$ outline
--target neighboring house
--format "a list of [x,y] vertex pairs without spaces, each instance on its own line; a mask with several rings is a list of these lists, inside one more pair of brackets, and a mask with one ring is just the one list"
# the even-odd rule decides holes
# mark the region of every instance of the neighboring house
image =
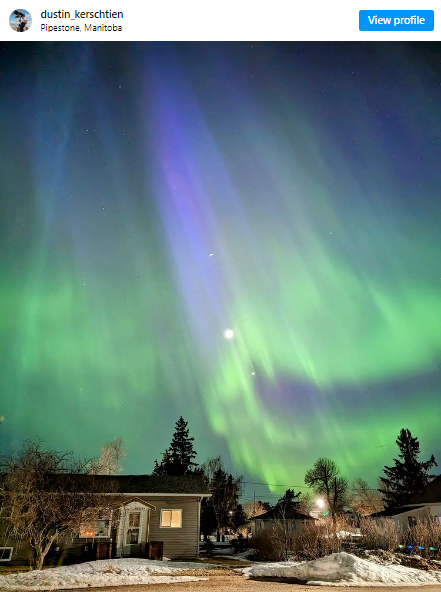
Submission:
[[[200,477],[192,476],[175,477],[138,475],[95,476],[81,475],[81,479],[93,478],[95,483],[99,482],[101,492],[107,492],[115,497],[115,508],[110,515],[102,516],[101,520],[83,524],[78,535],[69,534],[59,538],[55,543],[46,563],[70,563],[99,558],[116,557],[162,557],[162,550],[164,556],[171,559],[199,557],[200,525],[200,510],[202,498],[210,495],[204,482]],[[30,547],[24,543],[17,544],[13,541],[5,539],[4,526],[0,542],[0,561],[3,566],[7,560],[18,563],[29,562]]]
[[286,522],[290,530],[300,530],[306,522],[316,520],[312,517],[301,513],[289,506],[283,514],[279,509],[275,508],[263,514],[250,518],[252,536],[258,535],[264,532],[275,528],[278,523]]
[[372,518],[390,517],[398,523],[404,526],[412,525],[418,518],[431,517],[436,524],[441,524],[441,476],[437,476],[432,482],[428,484],[424,491],[420,494],[414,495],[408,503],[399,508],[389,509],[371,515]]

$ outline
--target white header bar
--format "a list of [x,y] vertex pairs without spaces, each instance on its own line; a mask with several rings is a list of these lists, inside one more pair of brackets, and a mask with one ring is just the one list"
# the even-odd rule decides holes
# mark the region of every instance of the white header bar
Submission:
[[[2,0],[0,7],[0,39],[11,41],[118,41],[339,41],[420,40],[431,41],[440,39],[441,8],[440,1],[428,0],[354,0],[297,2],[293,0],[164,0],[146,3],[131,0],[85,1],[42,2],[33,0],[19,0],[24,4],[9,0]],[[360,30],[360,10],[367,11],[365,21],[371,30]],[[430,25],[430,18],[434,19],[434,30],[426,30]],[[25,15],[9,18],[15,10]]]

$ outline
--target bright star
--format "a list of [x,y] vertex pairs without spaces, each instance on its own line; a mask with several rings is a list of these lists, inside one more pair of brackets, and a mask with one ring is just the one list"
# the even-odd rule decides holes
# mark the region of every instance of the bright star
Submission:
[[224,330],[223,334],[225,338],[226,339],[230,340],[231,339],[234,337],[234,332],[232,329],[228,328]]

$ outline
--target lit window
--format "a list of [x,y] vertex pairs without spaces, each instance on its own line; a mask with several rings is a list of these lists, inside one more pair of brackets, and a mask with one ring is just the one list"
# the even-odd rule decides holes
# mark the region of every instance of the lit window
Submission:
[[166,528],[182,528],[182,510],[180,509],[178,510],[161,510],[161,521],[160,526]]
[[111,519],[111,512],[100,513],[96,518],[96,514],[87,516],[88,512],[86,512],[80,528],[80,538],[106,538],[110,537]]
[[125,543],[128,545],[135,544],[139,544],[140,526],[140,512],[130,512],[128,518],[128,529],[126,535],[126,539]]

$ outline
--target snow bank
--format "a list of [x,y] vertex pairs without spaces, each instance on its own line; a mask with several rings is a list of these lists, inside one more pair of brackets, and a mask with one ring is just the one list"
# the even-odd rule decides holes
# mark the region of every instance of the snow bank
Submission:
[[241,569],[242,573],[248,577],[267,577],[294,578],[314,585],[366,586],[385,586],[398,585],[415,586],[441,584],[441,571],[424,571],[397,565],[381,565],[355,556],[347,553],[338,553],[313,561],[297,563],[293,562],[261,564]]
[[186,562],[164,562],[142,559],[118,559],[102,560],[73,565],[23,573],[0,576],[0,590],[45,590],[112,586],[125,585],[171,583],[177,582],[206,580],[207,578],[184,576],[172,576],[174,572],[193,569],[206,569],[215,568],[215,565]]

